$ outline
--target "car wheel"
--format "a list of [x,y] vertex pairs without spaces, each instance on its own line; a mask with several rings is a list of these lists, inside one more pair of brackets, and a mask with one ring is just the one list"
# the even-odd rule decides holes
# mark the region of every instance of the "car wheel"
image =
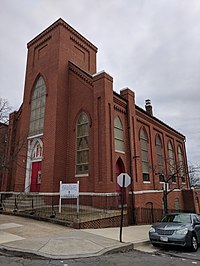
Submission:
[[192,251],[196,252],[198,248],[198,244],[197,239],[195,235],[192,235],[191,240],[191,247]]
[[160,245],[155,243],[153,243],[151,244],[155,247],[160,247]]

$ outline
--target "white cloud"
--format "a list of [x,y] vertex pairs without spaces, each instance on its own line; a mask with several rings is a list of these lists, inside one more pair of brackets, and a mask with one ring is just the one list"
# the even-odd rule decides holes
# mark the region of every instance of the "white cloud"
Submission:
[[33,38],[60,17],[62,18],[99,48],[98,57],[98,71],[104,69],[114,77],[114,90],[118,91],[123,88],[128,86],[136,92],[136,103],[142,107],[146,98],[152,99],[155,116],[184,134],[187,140],[187,149],[189,160],[200,163],[200,103],[200,55],[199,51],[200,43],[200,1],[196,0],[117,0],[103,0],[99,1],[89,0],[76,0],[70,1],[60,0],[56,1],[52,0],[6,0],[1,3],[0,16],[0,32],[1,36],[0,51],[0,66],[1,96],[8,99],[11,104],[16,110],[22,102],[26,61],[26,43]]

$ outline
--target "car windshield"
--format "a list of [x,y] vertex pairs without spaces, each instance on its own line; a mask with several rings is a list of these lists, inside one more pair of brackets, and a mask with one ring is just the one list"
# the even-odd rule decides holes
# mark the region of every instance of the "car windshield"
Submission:
[[191,219],[190,214],[171,214],[164,216],[162,220],[160,221],[163,222],[174,222],[187,223],[191,223]]

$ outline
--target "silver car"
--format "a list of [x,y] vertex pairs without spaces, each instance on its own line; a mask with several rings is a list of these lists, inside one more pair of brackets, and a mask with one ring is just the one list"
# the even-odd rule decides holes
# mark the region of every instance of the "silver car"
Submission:
[[157,223],[153,224],[149,231],[149,238],[153,246],[173,245],[192,248],[190,250],[197,251],[200,240],[200,218],[197,214],[191,213],[170,213],[163,217],[161,221]]

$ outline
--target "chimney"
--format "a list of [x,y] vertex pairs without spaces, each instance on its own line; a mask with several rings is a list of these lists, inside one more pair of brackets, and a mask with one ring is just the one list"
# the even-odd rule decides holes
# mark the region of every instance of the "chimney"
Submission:
[[149,115],[153,116],[153,112],[152,108],[151,101],[152,100],[149,99],[145,100],[145,107],[146,111]]

